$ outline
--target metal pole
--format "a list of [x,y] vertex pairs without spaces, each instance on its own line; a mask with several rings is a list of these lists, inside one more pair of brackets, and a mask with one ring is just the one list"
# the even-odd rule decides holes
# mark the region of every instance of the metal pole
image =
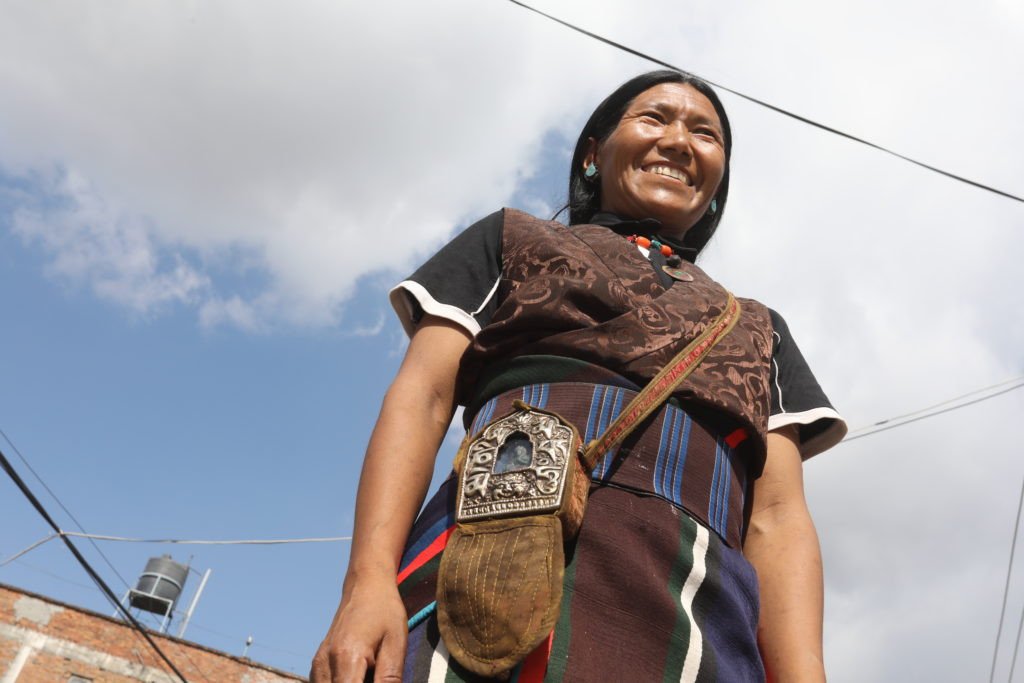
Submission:
[[183,638],[185,632],[190,620],[199,598],[212,571],[211,569],[207,569],[204,574],[200,584],[195,593],[190,603],[177,635],[178,638]]
[[[173,601],[166,601],[165,611],[159,629],[159,633],[164,634],[168,626],[173,606]],[[158,593],[160,581],[164,578],[158,575],[152,588],[153,598],[156,599],[161,599],[154,594]]]
[[172,602],[167,605],[167,609],[164,614],[158,631],[162,634],[166,633],[167,628],[169,624],[173,602]]

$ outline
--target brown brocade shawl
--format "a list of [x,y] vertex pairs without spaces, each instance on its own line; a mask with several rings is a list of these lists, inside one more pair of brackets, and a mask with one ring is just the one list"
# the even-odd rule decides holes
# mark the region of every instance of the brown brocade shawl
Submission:
[[[611,229],[596,225],[576,225],[569,228],[557,222],[540,220],[517,210],[505,208],[502,244],[502,277],[497,295],[501,304],[463,357],[459,380],[465,386],[472,383],[484,367],[520,356],[544,354],[579,359],[617,373],[642,386],[722,312],[727,300],[727,291],[693,264],[684,262],[680,268],[694,277],[692,282],[677,282],[666,290],[643,253]],[[740,299],[743,313],[736,327],[720,342],[674,394],[684,407],[694,404],[723,413],[749,432],[757,460],[763,462],[769,407],[769,370],[772,348],[772,329],[768,308],[754,300]]]

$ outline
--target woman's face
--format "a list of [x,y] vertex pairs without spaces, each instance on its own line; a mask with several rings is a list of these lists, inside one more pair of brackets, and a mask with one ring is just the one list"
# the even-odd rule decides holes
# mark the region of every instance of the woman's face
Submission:
[[591,140],[591,150],[584,160],[584,169],[592,162],[597,165],[601,187],[601,209],[626,218],[655,218],[662,222],[665,233],[681,238],[706,212],[719,187],[725,168],[724,137],[720,120],[710,100],[688,84],[663,83],[642,92],[629,105],[615,129],[601,143]]

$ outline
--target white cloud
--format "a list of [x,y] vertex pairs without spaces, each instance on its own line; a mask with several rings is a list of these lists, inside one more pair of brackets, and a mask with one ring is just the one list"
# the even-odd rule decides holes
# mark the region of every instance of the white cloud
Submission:
[[[407,4],[387,14],[356,4],[254,5],[250,3],[65,6],[57,22],[51,9],[23,2],[7,9],[0,31],[0,88],[8,104],[0,114],[0,140],[10,172],[21,174],[56,163],[76,170],[126,238],[162,244],[172,260],[184,248],[230,271],[240,266],[223,255],[248,254],[242,269],[256,268],[267,277],[264,291],[233,291],[229,278],[204,269],[210,285],[194,302],[204,324],[331,326],[336,324],[360,277],[380,269],[403,269],[439,245],[463,219],[494,210],[532,170],[545,128],[580,115],[577,103],[596,91],[593,81],[552,75],[548,67],[565,47],[574,47],[592,68],[606,69],[620,58],[584,40],[575,40],[508,7],[454,1],[441,5]],[[66,242],[45,244],[58,261],[74,246]],[[146,225],[138,225],[124,216],[146,216]]]
[[12,230],[27,242],[40,244],[54,256],[48,267],[51,273],[65,280],[89,285],[98,297],[112,301],[140,313],[152,313],[166,304],[195,302],[209,286],[208,278],[185,261],[180,254],[166,251],[154,238],[144,219],[127,215],[95,192],[83,178],[73,171],[52,173],[38,179],[43,201],[14,209],[11,222]]
[[356,325],[348,331],[349,335],[355,337],[373,337],[379,335],[383,330],[388,319],[382,311],[373,323],[368,325]]
[[214,328],[225,324],[229,324],[240,329],[250,331],[260,331],[264,329],[255,306],[237,296],[233,296],[227,299],[212,298],[204,302],[199,309],[199,318],[201,325],[205,328]]

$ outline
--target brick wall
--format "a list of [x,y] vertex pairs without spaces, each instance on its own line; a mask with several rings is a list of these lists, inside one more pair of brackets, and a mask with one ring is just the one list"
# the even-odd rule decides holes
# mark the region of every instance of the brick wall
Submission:
[[[0,584],[0,683],[66,683],[74,677],[105,683],[172,683],[178,680],[140,634],[125,622],[5,585]],[[304,678],[190,642],[150,631],[150,635],[190,683],[293,683]]]

